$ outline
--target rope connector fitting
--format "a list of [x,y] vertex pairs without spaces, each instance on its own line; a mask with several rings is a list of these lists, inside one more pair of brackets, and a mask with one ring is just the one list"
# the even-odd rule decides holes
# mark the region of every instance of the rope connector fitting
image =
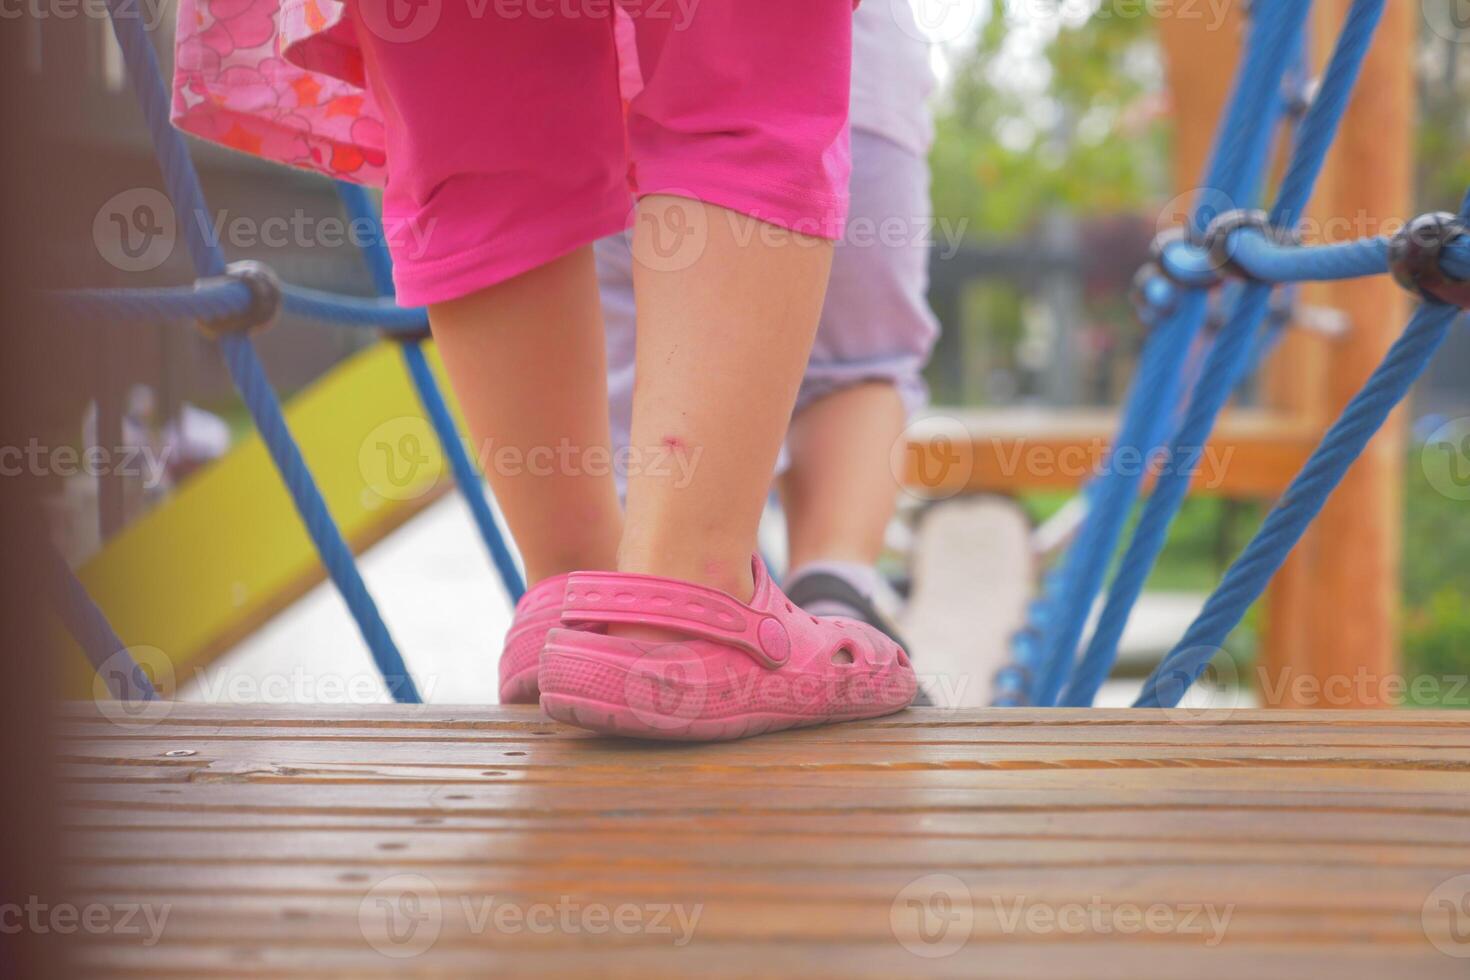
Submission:
[[1190,228],[1182,227],[1171,227],[1158,232],[1151,242],[1149,248],[1149,263],[1144,267],[1154,269],[1171,283],[1188,288],[1191,284],[1173,274],[1170,263],[1167,261],[1166,254],[1170,247],[1182,244],[1195,244]]
[[1251,274],[1237,263],[1230,250],[1230,241],[1233,234],[1243,230],[1255,230],[1274,243],[1284,245],[1297,244],[1297,238],[1290,232],[1272,225],[1269,215],[1265,211],[1257,209],[1237,209],[1222,213],[1212,221],[1203,236],[1202,245],[1206,252],[1210,266],[1222,275],[1232,275],[1240,278],[1251,279]]
[[1389,269],[1394,279],[1405,289],[1415,293],[1426,301],[1470,309],[1470,280],[1455,279],[1443,270],[1442,260],[1446,246],[1470,234],[1470,223],[1448,212],[1434,212],[1416,217],[1392,239],[1389,248]]
[[1152,327],[1161,319],[1171,313],[1177,305],[1177,293],[1163,268],[1155,262],[1149,262],[1139,268],[1132,279],[1129,292],[1130,301],[1140,321],[1147,327]]
[[201,319],[195,322],[201,332],[213,339],[239,334],[250,335],[265,331],[278,320],[283,306],[283,290],[281,282],[274,270],[264,263],[254,260],[242,260],[228,264],[224,275],[196,281],[196,289],[228,283],[242,283],[249,289],[251,299],[246,308],[238,314],[212,319]]

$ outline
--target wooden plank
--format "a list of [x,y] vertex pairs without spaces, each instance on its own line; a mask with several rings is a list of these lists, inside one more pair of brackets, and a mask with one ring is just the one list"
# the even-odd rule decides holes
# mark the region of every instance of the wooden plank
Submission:
[[432,964],[389,959],[360,943],[329,947],[271,946],[258,943],[182,944],[150,949],[112,947],[85,951],[78,962],[90,974],[220,976],[367,976],[416,974],[426,976],[506,975],[541,977],[591,976],[606,977],[689,976],[730,977],[818,975],[869,978],[924,975],[1043,980],[1133,980],[1187,976],[1201,980],[1300,980],[1304,977],[1332,976],[1336,980],[1380,980],[1388,976],[1463,980],[1463,965],[1432,951],[1357,942],[1350,957],[1331,945],[1253,943],[1221,946],[1204,955],[1194,949],[1093,940],[1050,945],[1040,957],[1034,945],[1021,942],[969,943],[951,956],[927,965],[896,944],[861,944],[824,950],[816,962],[809,946],[778,941],[654,947],[612,951],[596,945],[550,951],[503,952],[491,944],[434,951]]
[[[165,720],[142,730],[114,724],[92,704],[65,708],[59,750],[65,803],[63,872],[77,901],[111,909],[137,905],[155,914],[156,936],[102,929],[75,945],[81,968],[102,975],[441,974],[492,969],[516,975],[796,975],[909,976],[1158,976],[1463,975],[1449,913],[1434,903],[1470,864],[1470,714],[1229,711],[1214,725],[1198,717],[1139,711],[912,710],[888,719],[707,747],[607,741],[538,719],[533,709],[393,706],[281,708],[179,704]],[[386,941],[387,911],[407,909],[419,917],[433,933],[420,950]],[[593,932],[588,925],[623,908],[633,928]],[[654,913],[687,925],[684,934],[652,927]],[[1152,926],[1117,927],[1153,914]]]
[[[918,493],[945,497],[962,492],[1016,493],[1041,489],[1075,489],[1104,468],[1117,421],[1115,413],[1107,410],[1065,410],[1010,408],[995,410],[948,410],[919,419],[910,429],[911,440],[906,457],[905,482]],[[1251,409],[1232,409],[1224,413],[1204,451],[1193,486],[1193,492],[1225,496],[1270,498],[1279,495],[1307,458],[1319,435],[1308,423],[1278,413]],[[1142,465],[1128,460],[1117,465]]]
[[917,822],[909,814],[825,812],[817,824],[806,814],[704,814],[629,817],[615,814],[576,815],[575,819],[552,815],[522,815],[471,811],[370,814],[337,811],[210,813],[207,820],[187,804],[158,809],[79,805],[66,811],[65,825],[68,830],[153,829],[186,833],[208,833],[275,828],[289,834],[298,831],[476,831],[488,842],[491,835],[584,834],[592,838],[611,838],[635,847],[645,839],[671,843],[690,837],[712,845],[721,840],[808,841],[830,837],[884,846],[889,840],[983,841],[996,838],[1056,841],[1150,841],[1202,843],[1246,839],[1260,843],[1359,844],[1411,844],[1435,848],[1466,837],[1466,816],[1401,813],[1388,822],[1375,811],[1273,811],[1269,828],[1262,828],[1259,809],[1232,806],[1153,808],[1144,823],[1133,810],[1034,809],[930,813]]

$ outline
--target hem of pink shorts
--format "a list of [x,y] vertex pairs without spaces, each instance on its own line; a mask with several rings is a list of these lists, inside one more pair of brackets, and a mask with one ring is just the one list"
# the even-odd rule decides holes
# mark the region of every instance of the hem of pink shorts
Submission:
[[802,234],[832,240],[840,239],[844,235],[848,204],[848,195],[808,191],[790,185],[764,181],[737,170],[671,165],[664,169],[640,161],[637,172],[637,197],[660,193],[688,197],[735,211],[761,221]]
[[577,223],[573,232],[568,234],[566,225],[550,220],[543,228],[550,227],[550,233],[522,236],[511,243],[497,241],[448,258],[416,263],[400,261],[395,264],[394,275],[397,302],[404,306],[421,306],[454,300],[513,278],[609,235],[625,230],[630,225],[631,209],[625,201],[612,208],[606,208]]

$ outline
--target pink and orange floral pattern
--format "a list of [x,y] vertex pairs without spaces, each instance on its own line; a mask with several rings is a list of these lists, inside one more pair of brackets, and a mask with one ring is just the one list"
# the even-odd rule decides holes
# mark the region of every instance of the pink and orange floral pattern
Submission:
[[361,57],[342,5],[334,0],[179,0],[172,120],[179,129],[237,150],[353,182],[380,186],[386,178],[382,114],[363,85]]
[[[365,85],[362,55],[344,4],[338,0],[179,0],[171,119],[179,129],[244,152],[352,182],[381,187],[387,177],[383,116]],[[624,53],[624,99],[640,88],[631,21],[620,12],[617,25],[618,44]]]

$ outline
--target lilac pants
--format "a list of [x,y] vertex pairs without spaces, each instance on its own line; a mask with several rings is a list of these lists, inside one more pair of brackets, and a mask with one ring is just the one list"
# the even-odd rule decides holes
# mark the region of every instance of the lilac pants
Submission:
[[[850,208],[844,233],[836,245],[831,277],[811,357],[797,398],[796,411],[826,395],[859,382],[882,381],[894,384],[910,414],[925,406],[928,393],[922,374],[938,333],[938,323],[926,301],[928,261],[933,225],[927,162],[915,153],[875,134],[856,129],[851,133],[852,165]],[[606,323],[613,448],[622,451],[629,445],[635,360],[635,319],[630,232],[602,238],[595,246],[600,288]],[[783,448],[778,473],[790,463]]]

